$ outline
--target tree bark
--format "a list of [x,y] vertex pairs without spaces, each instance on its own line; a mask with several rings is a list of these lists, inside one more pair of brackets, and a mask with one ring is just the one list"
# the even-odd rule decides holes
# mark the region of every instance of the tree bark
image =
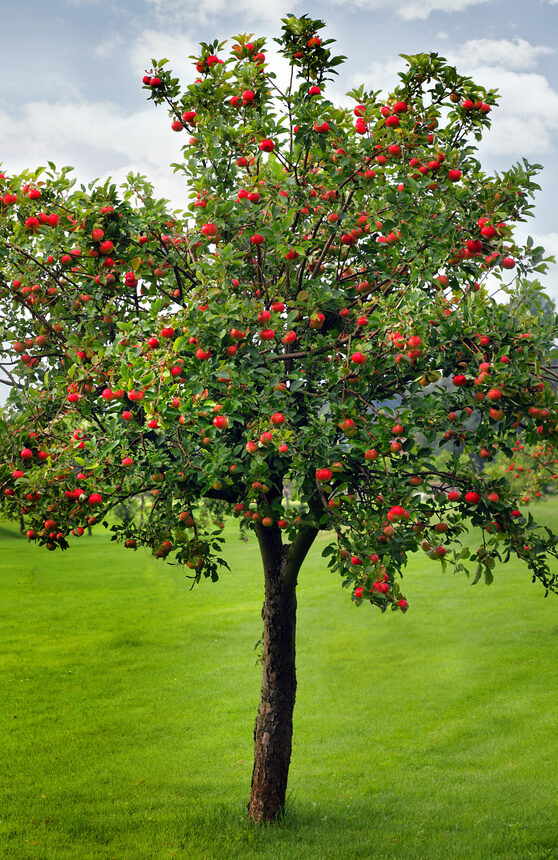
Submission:
[[260,702],[254,730],[255,748],[251,793],[248,809],[251,820],[260,823],[274,821],[284,810],[293,734],[293,714],[296,692],[295,646],[296,618],[296,586],[299,569],[317,533],[315,528],[303,528],[291,546],[283,546],[279,528],[257,526],[257,532],[262,556],[265,579],[265,596],[262,612],[264,625],[263,646],[263,673]]

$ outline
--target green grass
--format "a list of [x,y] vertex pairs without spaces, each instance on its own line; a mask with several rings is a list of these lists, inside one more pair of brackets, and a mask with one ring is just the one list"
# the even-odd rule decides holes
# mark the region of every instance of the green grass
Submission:
[[[447,574],[423,556],[413,561],[403,584],[412,609],[405,615],[355,608],[314,548],[304,567],[299,588],[298,693],[287,818],[274,828],[251,827],[245,815],[251,773],[252,735],[261,672],[254,647],[261,633],[262,585],[256,544],[240,542],[233,523],[227,526],[227,554],[233,571],[215,585],[205,582],[191,592],[181,571],[142,553],[129,552],[109,543],[103,533],[75,541],[69,553],[41,553],[9,527],[0,528],[0,856],[16,860],[63,860],[169,858],[378,858],[480,858],[558,858],[558,735],[555,728],[558,705],[558,603],[553,595],[546,599],[519,564],[497,570],[494,585],[472,587],[464,577]],[[549,523],[558,513],[557,504],[539,509]]]

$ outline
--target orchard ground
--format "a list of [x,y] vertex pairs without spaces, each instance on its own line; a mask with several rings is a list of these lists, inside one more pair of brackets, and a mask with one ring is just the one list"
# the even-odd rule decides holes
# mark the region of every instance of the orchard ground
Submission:
[[[191,592],[182,572],[141,552],[127,552],[100,532],[73,542],[71,552],[49,555],[28,544],[12,524],[1,526],[1,648],[0,857],[45,860],[104,858],[348,858],[558,858],[557,739],[556,734],[558,607],[555,596],[546,598],[517,561],[497,570],[493,586],[471,586],[462,574],[457,581],[424,556],[413,557],[404,584],[411,606],[406,615],[356,608],[319,555],[325,536],[319,537],[302,570],[299,589],[298,686],[293,756],[286,818],[273,827],[251,827],[246,813],[253,753],[253,729],[261,677],[256,643],[261,634],[262,583],[257,542],[241,543],[233,521],[226,525],[228,559],[232,569],[217,586],[205,581]],[[558,501],[537,507],[541,522],[556,522]]]

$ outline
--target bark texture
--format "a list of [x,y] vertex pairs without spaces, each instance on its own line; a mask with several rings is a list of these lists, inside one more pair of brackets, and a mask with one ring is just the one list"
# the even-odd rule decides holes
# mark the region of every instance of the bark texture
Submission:
[[283,547],[279,529],[260,527],[258,533],[265,575],[265,597],[262,614],[264,624],[263,647],[263,673],[260,702],[255,727],[255,750],[249,811],[252,822],[267,822],[275,820],[284,810],[293,736],[293,714],[296,692],[295,646],[296,622],[296,588],[298,571],[317,531],[309,528],[289,547]]

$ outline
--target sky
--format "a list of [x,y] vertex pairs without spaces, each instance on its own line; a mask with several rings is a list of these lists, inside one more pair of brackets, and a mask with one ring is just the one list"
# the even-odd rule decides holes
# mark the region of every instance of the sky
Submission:
[[[282,17],[291,11],[326,21],[325,37],[337,39],[334,51],[348,57],[328,95],[334,102],[349,104],[345,92],[360,84],[389,93],[405,63],[398,55],[435,51],[486,87],[499,89],[502,101],[492,113],[493,127],[480,148],[480,157],[487,171],[502,171],[524,157],[543,166],[534,220],[522,227],[521,237],[532,236],[558,259],[558,25],[558,0],[333,0],[302,3],[296,0],[51,0],[0,1],[3,29],[3,86],[0,92],[0,162],[9,174],[52,161],[58,166],[74,165],[80,182],[111,176],[121,182],[129,171],[145,173],[159,193],[179,208],[186,204],[185,180],[173,173],[169,163],[179,160],[182,135],[171,132],[168,114],[148,103],[140,82],[153,57],[167,57],[174,72],[187,84],[196,76],[190,55],[197,53],[197,42],[229,39],[241,32],[271,38],[280,34]],[[547,291],[558,303],[558,264],[542,279]],[[265,50],[269,60],[274,54],[270,44]]]

